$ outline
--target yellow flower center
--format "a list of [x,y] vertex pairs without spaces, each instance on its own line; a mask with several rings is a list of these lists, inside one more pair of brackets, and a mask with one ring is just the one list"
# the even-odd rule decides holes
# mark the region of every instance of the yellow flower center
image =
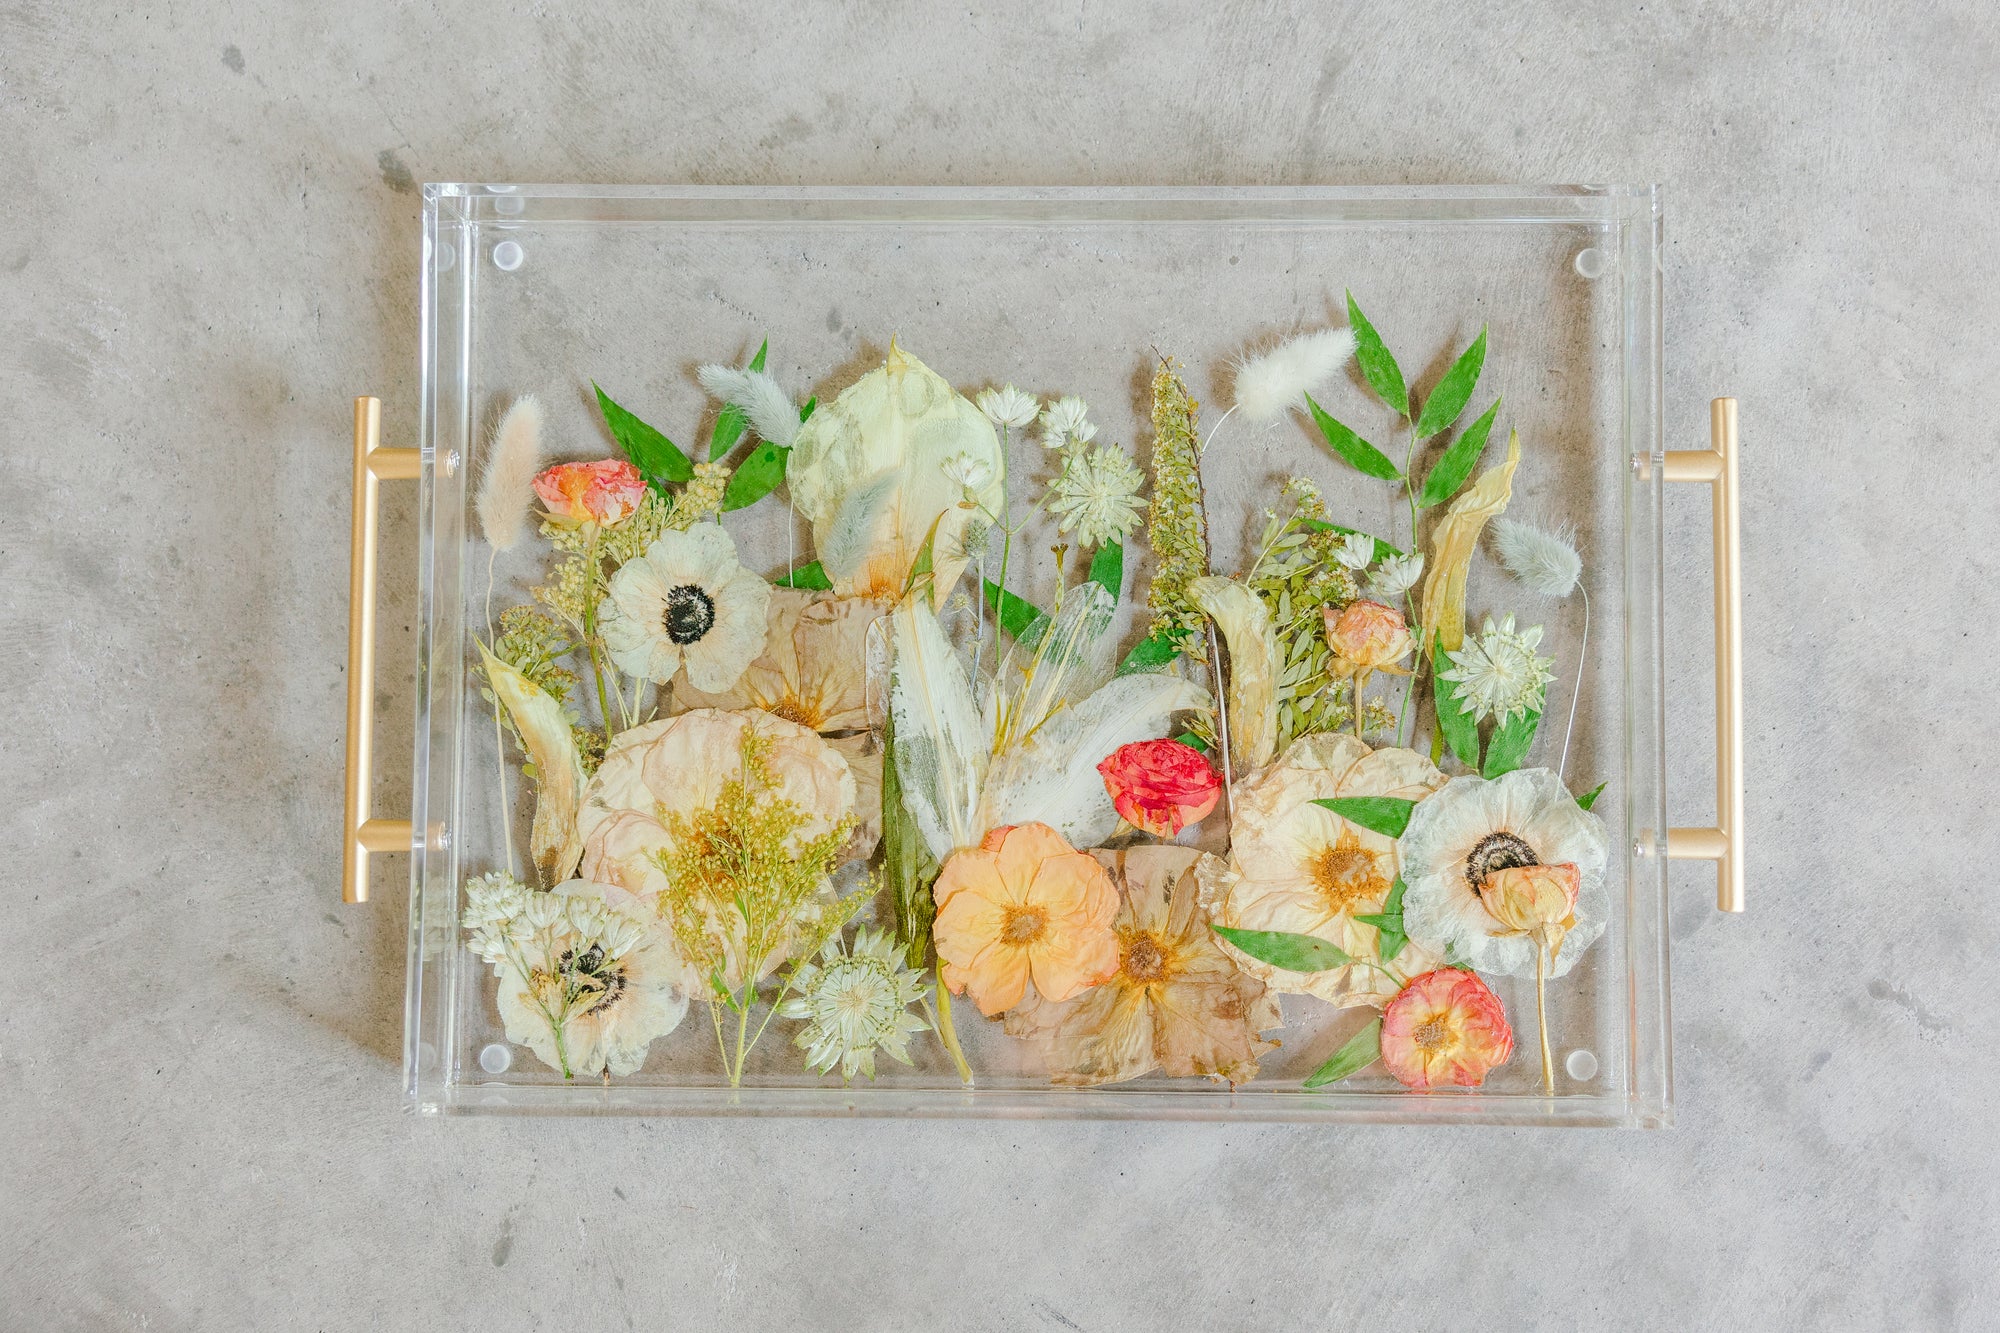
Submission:
[[1043,908],[1031,907],[1009,907],[1000,934],[1001,941],[1012,946],[1024,947],[1037,941],[1046,932],[1047,918]]
[[1381,856],[1360,845],[1358,835],[1351,829],[1345,829],[1333,844],[1320,851],[1309,863],[1311,878],[1330,910],[1336,914],[1347,913],[1363,901],[1380,897],[1388,892],[1390,884],[1380,867]]
[[1142,985],[1164,980],[1169,971],[1169,957],[1156,939],[1149,934],[1138,933],[1123,941],[1121,970],[1130,981]]
[[817,701],[808,701],[793,692],[788,694],[770,705],[768,711],[776,716],[813,730],[820,730],[824,719],[824,711]]
[[1438,1015],[1430,1018],[1415,1027],[1411,1036],[1418,1049],[1428,1054],[1434,1053],[1446,1047],[1450,1041],[1450,1026],[1446,1016]]

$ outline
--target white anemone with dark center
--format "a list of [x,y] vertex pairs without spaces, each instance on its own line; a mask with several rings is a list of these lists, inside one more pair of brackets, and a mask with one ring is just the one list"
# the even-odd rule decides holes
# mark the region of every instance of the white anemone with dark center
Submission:
[[1491,781],[1471,775],[1457,777],[1416,805],[1398,847],[1406,889],[1402,903],[1404,929],[1412,941],[1489,974],[1533,976],[1536,966],[1537,943],[1523,934],[1495,934],[1508,929],[1487,909],[1483,894],[1490,874],[1517,866],[1575,864],[1581,879],[1573,926],[1564,939],[1549,975],[1562,977],[1605,928],[1609,909],[1604,880],[1610,842],[1602,819],[1580,807],[1556,774],[1546,768],[1514,771]]
[[731,688],[763,647],[769,584],[739,564],[734,543],[719,525],[704,522],[684,531],[665,531],[639,556],[616,570],[598,612],[600,630],[613,663],[628,674],[664,685],[684,670],[690,685],[713,693]]

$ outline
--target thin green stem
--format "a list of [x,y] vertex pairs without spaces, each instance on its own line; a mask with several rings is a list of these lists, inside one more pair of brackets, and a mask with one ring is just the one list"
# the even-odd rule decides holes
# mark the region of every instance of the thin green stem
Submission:
[[937,1012],[936,1025],[940,1039],[953,1061],[965,1086],[971,1086],[974,1080],[972,1071],[964,1055],[955,1032],[950,1003],[950,994],[943,985],[940,967],[934,974],[936,985]]

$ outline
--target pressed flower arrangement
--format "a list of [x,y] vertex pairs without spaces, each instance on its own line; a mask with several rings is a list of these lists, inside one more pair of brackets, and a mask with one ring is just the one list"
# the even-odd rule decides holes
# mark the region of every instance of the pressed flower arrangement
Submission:
[[[500,744],[501,809],[527,814],[507,854],[464,885],[461,922],[508,1038],[563,1080],[627,1078],[694,1048],[673,1036],[695,1006],[708,1013],[704,1076],[734,1086],[785,1066],[793,1077],[867,1081],[932,1054],[969,1086],[983,1077],[975,1051],[1000,1039],[1053,1087],[1186,1079],[1225,1089],[1260,1080],[1304,1015],[1353,1013],[1335,1050],[1289,1078],[1304,1091],[1342,1084],[1430,1092],[1482,1086],[1527,1048],[1539,1087],[1556,1091],[1549,1014],[1608,921],[1608,830],[1566,778],[1571,720],[1544,728],[1550,698],[1577,694],[1585,642],[1562,643],[1535,610],[1582,591],[1582,558],[1570,534],[1507,515],[1519,476],[1539,465],[1530,427],[1477,400],[1490,342],[1482,330],[1420,386],[1350,294],[1344,319],[1236,360],[1227,410],[1206,420],[1177,360],[1141,350],[1150,438],[1110,439],[1087,402],[1061,384],[1017,388],[1004,364],[933,369],[900,342],[803,400],[767,371],[768,344],[743,366],[704,365],[696,377],[718,408],[703,460],[593,383],[602,432],[593,458],[547,463],[544,408],[526,396],[497,424],[474,513],[494,553],[542,539],[548,558],[524,596],[489,592],[474,670]],[[1278,477],[1241,560],[1218,550],[1208,471],[1242,432],[1284,430],[1304,436],[1296,475]],[[759,505],[782,511],[793,536],[782,562],[739,548],[735,514]],[[1512,1012],[1494,982],[1532,982],[1533,1012]],[[1363,524],[1390,498],[1397,522]]]

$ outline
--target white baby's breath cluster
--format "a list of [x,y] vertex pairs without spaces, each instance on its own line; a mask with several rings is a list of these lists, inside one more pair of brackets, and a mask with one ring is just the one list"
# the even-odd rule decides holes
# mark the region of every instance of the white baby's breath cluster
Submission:
[[576,895],[561,895],[533,890],[506,872],[493,872],[468,881],[462,921],[471,934],[469,945],[480,958],[497,969],[512,965],[527,975],[539,970],[558,970],[565,956],[582,956],[597,948],[607,962],[621,959],[641,943],[645,934],[639,926],[598,899]]

